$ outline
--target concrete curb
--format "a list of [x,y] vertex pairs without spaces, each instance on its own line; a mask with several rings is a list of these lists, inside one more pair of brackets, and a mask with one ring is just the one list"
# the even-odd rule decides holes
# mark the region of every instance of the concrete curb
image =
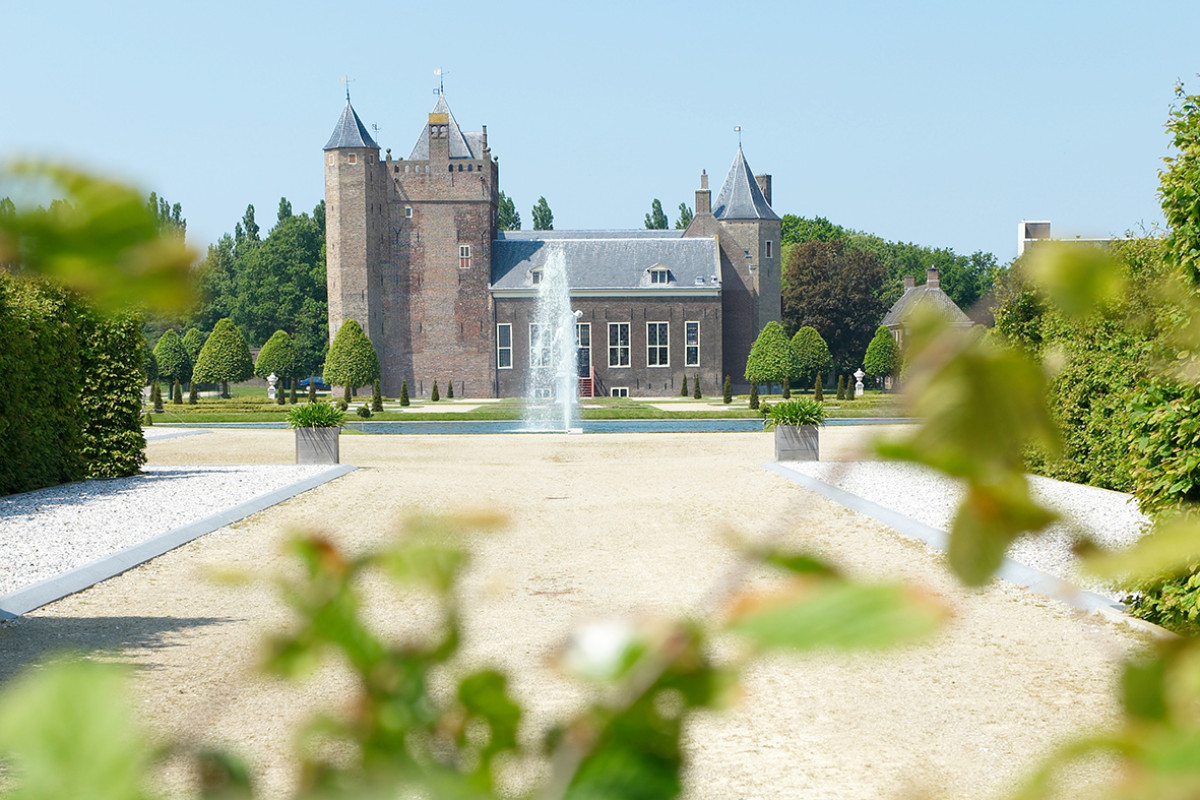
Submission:
[[190,524],[165,532],[143,542],[80,567],[13,592],[0,598],[0,621],[14,618],[119,574],[202,536],[349,473],[356,468],[351,465],[338,465],[308,478],[259,496],[233,507]]
[[[1056,576],[1051,575],[1006,558],[997,574],[1001,578],[1018,586],[1059,601],[1074,608],[1089,612],[1099,612],[1106,619],[1123,621],[1140,630],[1146,630],[1148,626],[1159,631],[1158,635],[1173,635],[1164,629],[1122,613],[1123,606],[1110,598],[1078,588]],[[949,538],[946,532],[907,517],[873,502],[791,469],[779,463],[773,462],[764,465],[766,469],[859,513],[870,517],[908,537],[917,539],[942,552],[946,551]]]

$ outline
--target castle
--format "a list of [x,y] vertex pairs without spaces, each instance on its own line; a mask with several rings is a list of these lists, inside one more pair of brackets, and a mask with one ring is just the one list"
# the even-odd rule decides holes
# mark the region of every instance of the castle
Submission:
[[385,157],[348,101],[324,150],[328,302],[331,339],[346,319],[357,319],[379,353],[384,394],[399,395],[402,380],[415,396],[427,395],[436,379],[443,388],[452,380],[456,397],[523,397],[540,357],[530,347],[540,272],[551,250],[564,254],[572,306],[577,312],[576,339],[581,393],[619,396],[677,395],[682,377],[698,375],[705,394],[717,394],[727,374],[740,389],[747,356],[759,329],[780,317],[780,218],[771,208],[771,177],[753,176],[740,147],[714,203],[704,173],[695,200],[695,216],[686,230],[572,231],[497,231],[498,165],[489,148],[486,125],[480,132],[462,132],[441,93],[408,158]]

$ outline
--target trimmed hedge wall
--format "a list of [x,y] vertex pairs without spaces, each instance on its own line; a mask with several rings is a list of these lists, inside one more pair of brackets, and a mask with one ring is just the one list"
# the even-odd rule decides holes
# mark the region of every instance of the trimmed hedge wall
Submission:
[[0,453],[0,496],[93,477],[114,477],[136,473],[144,461],[144,444],[140,424],[140,389],[144,381],[142,336],[137,318],[105,319],[65,290],[0,274]]

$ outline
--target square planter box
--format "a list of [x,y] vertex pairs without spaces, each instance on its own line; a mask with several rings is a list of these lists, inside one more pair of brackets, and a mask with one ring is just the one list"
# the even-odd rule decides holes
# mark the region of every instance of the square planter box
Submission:
[[322,428],[295,428],[296,456],[296,464],[339,464],[339,427],[326,427]]
[[775,461],[819,461],[819,431],[816,425],[805,425],[803,426],[779,426],[775,428]]

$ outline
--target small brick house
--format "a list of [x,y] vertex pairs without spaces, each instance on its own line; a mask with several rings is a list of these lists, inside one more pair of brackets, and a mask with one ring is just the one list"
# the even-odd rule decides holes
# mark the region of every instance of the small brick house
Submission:
[[487,131],[463,132],[441,94],[407,159],[384,155],[348,101],[325,149],[328,308],[331,339],[346,318],[359,321],[380,356],[383,393],[396,396],[404,380],[415,397],[428,394],[434,380],[454,382],[456,397],[505,397],[526,395],[533,371],[541,368],[532,338],[541,269],[552,252],[564,258],[576,324],[580,391],[588,394],[654,396],[678,394],[681,378],[699,376],[705,394],[717,394],[726,374],[740,387],[747,356],[759,329],[780,317],[780,217],[770,208],[771,176],[753,176],[740,146],[714,204],[705,173],[696,196],[694,219],[686,230],[573,231],[497,231],[498,164],[489,147]]

